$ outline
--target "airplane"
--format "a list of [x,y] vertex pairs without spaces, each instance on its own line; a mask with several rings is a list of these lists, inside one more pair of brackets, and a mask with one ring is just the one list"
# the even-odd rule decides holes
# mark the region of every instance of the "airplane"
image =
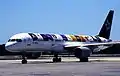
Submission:
[[[86,35],[76,35],[70,34],[72,35],[64,34],[47,34],[41,33],[43,34],[37,33],[30,33],[32,32],[26,33],[19,33],[12,36],[5,45],[5,49],[11,52],[20,52],[22,57],[22,59],[21,63],[23,64],[27,64],[26,52],[27,53],[32,53],[47,52],[51,52],[54,56],[52,60],[54,61],[52,62],[61,62],[61,58],[57,55],[62,52],[73,52],[75,56],[75,57],[80,59],[80,62],[88,62],[88,58],[92,53],[93,52],[97,52],[104,49],[109,48],[110,45],[119,44],[120,44],[120,42],[115,42],[110,39],[110,35],[112,23],[114,11],[112,10],[110,10],[100,31],[99,34],[95,35],[96,36]],[[100,47],[101,46],[103,47]]]

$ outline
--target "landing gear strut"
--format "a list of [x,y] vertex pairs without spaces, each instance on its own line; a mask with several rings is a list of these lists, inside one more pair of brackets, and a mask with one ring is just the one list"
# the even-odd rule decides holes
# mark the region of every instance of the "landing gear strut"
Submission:
[[61,62],[61,58],[58,58],[58,54],[56,52],[54,55],[53,62]]
[[81,59],[80,57],[80,62],[88,62],[88,57],[82,57]]
[[21,63],[23,64],[27,64],[27,57],[25,57],[25,53],[22,54],[22,59]]

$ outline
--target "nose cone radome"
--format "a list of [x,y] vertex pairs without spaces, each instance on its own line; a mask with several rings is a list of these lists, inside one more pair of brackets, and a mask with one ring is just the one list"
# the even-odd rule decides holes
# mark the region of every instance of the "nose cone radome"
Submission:
[[13,46],[17,43],[15,42],[7,42],[5,45],[5,49],[9,51],[15,50],[14,49],[15,47]]

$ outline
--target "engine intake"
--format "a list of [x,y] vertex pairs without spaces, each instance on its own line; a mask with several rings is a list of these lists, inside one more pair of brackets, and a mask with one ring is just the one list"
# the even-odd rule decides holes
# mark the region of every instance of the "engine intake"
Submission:
[[88,57],[89,57],[91,52],[91,51],[92,50],[87,47],[79,47],[74,49],[75,53],[74,51],[75,57],[79,58]]

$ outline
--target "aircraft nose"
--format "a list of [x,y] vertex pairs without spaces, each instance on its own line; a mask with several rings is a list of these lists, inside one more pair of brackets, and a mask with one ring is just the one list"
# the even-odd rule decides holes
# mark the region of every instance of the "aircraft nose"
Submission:
[[7,42],[5,45],[5,49],[9,51],[14,50],[14,47],[13,47],[15,44],[15,42]]

